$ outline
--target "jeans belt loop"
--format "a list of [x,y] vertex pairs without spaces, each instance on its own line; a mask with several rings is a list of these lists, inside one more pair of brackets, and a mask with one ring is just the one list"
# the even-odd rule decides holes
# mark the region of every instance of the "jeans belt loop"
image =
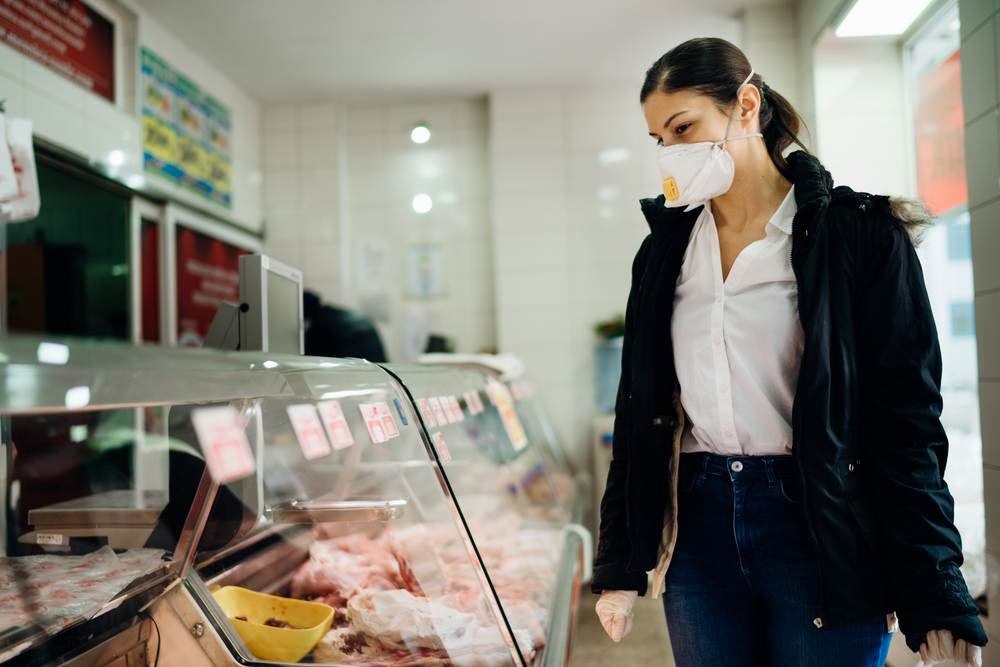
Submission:
[[711,459],[711,454],[707,454],[702,457],[701,466],[701,470],[697,478],[697,482],[704,482],[707,476],[707,471],[709,463]]
[[777,484],[777,478],[774,471],[774,459],[770,456],[766,456],[764,459],[764,465],[767,476],[769,488],[774,488]]

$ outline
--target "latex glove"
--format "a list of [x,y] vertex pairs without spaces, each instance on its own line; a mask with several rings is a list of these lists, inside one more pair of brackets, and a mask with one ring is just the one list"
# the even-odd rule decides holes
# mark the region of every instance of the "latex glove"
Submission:
[[925,640],[921,645],[919,652],[922,664],[927,667],[953,658],[958,667],[982,667],[981,648],[970,644],[962,639],[954,639],[951,632],[947,630],[935,630],[927,633]]
[[618,642],[629,633],[632,627],[633,619],[632,609],[637,598],[637,591],[603,591],[601,597],[596,606],[597,613],[606,631],[613,641]]

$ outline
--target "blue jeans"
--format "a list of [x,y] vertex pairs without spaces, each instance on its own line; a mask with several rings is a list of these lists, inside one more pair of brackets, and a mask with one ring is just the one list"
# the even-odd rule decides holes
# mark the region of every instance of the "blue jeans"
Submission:
[[801,506],[801,487],[796,466],[790,456],[728,457],[705,453],[681,454],[678,493],[678,531],[676,547],[666,578],[664,606],[674,658],[678,667],[883,667],[891,639],[884,616],[833,631],[821,632],[813,623],[817,617],[818,583],[815,548]]

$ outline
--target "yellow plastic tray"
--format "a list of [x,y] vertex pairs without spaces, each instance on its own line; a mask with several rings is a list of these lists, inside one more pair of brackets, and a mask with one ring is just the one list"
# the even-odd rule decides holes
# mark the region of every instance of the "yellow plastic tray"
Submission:
[[[307,655],[327,632],[332,624],[334,609],[328,605],[268,595],[235,586],[226,586],[213,592],[214,597],[252,653],[259,659],[282,662],[297,662]],[[290,625],[304,628],[297,630],[267,626],[263,623],[270,618],[279,618]],[[247,621],[237,620],[238,616],[246,617]]]

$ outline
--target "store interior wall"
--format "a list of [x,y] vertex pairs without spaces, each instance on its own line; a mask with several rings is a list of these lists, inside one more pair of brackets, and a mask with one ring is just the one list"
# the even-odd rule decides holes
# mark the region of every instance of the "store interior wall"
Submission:
[[984,652],[984,665],[1000,665],[1000,551],[1000,409],[1000,298],[1000,267],[995,260],[1000,250],[1000,98],[996,76],[1000,70],[996,44],[1000,23],[1000,4],[986,0],[959,0],[962,40],[961,52],[966,155],[975,293],[975,315],[977,339],[981,342],[978,351],[980,411],[982,436],[989,608],[993,612],[984,622],[990,641]]
[[[429,333],[443,334],[454,339],[457,351],[473,353],[496,348],[492,242],[489,227],[487,135],[487,107],[484,98],[355,105],[333,103],[266,107],[264,112],[266,253],[303,270],[306,288],[312,288],[327,302],[361,311],[376,322],[391,361],[406,361],[423,351]],[[421,246],[432,246],[442,259],[443,293],[427,295],[411,293],[411,253]],[[422,145],[411,141],[412,128],[423,122],[431,131],[431,138]],[[431,210],[417,213],[412,201],[421,194],[431,197]]]
[[[137,47],[147,47],[179,70],[186,73],[229,108],[233,122],[232,143],[232,211],[213,204],[174,185],[143,173],[142,129],[140,113],[132,113],[130,96],[135,96],[135,86],[123,85],[121,93],[124,99],[115,104],[80,87],[4,43],[0,43],[0,99],[6,98],[7,115],[32,119],[37,137],[74,153],[102,171],[124,180],[129,176],[142,177],[149,188],[256,232],[261,224],[260,105],[228,77],[166,29],[153,17],[127,0],[106,3],[119,15],[123,39],[119,46],[123,53],[138,53]],[[117,168],[110,164],[109,155],[120,150],[125,161]]]

